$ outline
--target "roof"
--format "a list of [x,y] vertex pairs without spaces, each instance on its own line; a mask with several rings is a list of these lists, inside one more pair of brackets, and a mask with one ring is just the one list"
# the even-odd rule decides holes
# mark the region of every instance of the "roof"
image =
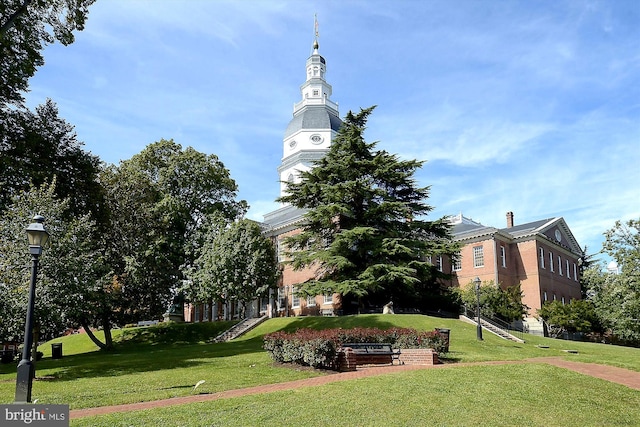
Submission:
[[307,106],[294,116],[287,126],[284,137],[285,139],[299,131],[307,129],[330,129],[337,132],[342,125],[342,121],[338,116],[334,114],[327,108],[323,106]]
[[[476,239],[487,236],[497,234],[513,241],[517,241],[540,238],[556,245],[561,246],[576,254],[581,254],[582,250],[565,221],[562,217],[555,217],[535,221],[506,228],[496,229],[498,228],[485,226],[479,223],[459,221],[453,224],[452,232],[454,239],[458,241]],[[555,234],[551,232],[557,229],[560,234]]]
[[287,205],[264,215],[265,220],[262,224],[263,230],[269,233],[299,224],[307,210],[297,208],[290,205]]
[[514,236],[517,236],[529,234],[534,231],[538,229],[544,225],[555,219],[556,218],[549,218],[547,219],[539,220],[532,222],[519,225],[515,225],[510,228],[504,228],[500,230]]

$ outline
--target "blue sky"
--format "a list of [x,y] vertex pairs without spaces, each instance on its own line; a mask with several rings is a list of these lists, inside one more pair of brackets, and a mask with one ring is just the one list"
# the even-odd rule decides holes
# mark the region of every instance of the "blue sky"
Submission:
[[617,221],[640,217],[640,2],[635,0],[601,1],[480,1],[476,0],[378,1],[188,1],[98,0],[91,8],[85,31],[76,34],[76,42],[68,47],[53,45],[44,50],[45,64],[31,81],[27,100],[31,108],[51,97],[58,105],[61,116],[73,125],[85,148],[111,164],[129,158],[162,137],[219,157],[239,186],[239,196],[251,204],[250,219],[263,220],[263,214],[275,209],[279,189],[277,170],[283,154],[282,139],[305,78],[305,62],[314,41],[314,13],[318,15],[320,52],[327,60],[327,78],[342,116],[351,110],[378,105],[368,124],[366,139],[393,154],[427,161],[416,177],[420,185],[431,185],[432,218],[459,213],[490,226],[505,227],[505,212],[514,211],[516,224],[558,216],[564,217],[579,243],[592,253],[601,249],[602,233]]

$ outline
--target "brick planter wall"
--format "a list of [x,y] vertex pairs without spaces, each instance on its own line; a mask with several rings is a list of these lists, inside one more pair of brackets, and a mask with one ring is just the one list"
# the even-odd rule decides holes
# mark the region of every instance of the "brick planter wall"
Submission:
[[399,359],[400,364],[409,365],[434,365],[439,363],[438,354],[431,349],[422,349],[402,349],[400,354]]
[[338,353],[338,370],[341,372],[356,371],[357,365],[357,360],[356,355],[351,348],[341,348]]

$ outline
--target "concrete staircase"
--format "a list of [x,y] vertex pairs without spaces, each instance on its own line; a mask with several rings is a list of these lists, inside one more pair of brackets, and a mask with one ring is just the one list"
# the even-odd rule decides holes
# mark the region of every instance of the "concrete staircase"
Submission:
[[211,341],[216,343],[229,341],[238,337],[244,334],[257,326],[269,318],[265,315],[257,318],[247,318],[238,323],[222,333]]
[[[481,318],[481,325],[482,329],[492,333],[498,336],[503,339],[512,341],[520,343],[524,343],[525,341],[513,335],[507,331],[490,322],[486,320]],[[460,319],[461,320],[477,325],[477,317],[470,318],[461,314]]]

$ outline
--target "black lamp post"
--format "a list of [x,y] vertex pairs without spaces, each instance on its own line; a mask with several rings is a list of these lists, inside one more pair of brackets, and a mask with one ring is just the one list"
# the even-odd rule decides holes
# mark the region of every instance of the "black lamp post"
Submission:
[[34,366],[31,360],[31,349],[33,342],[33,319],[35,300],[35,289],[38,263],[38,259],[42,252],[42,248],[48,241],[49,235],[44,226],[44,217],[37,215],[32,219],[36,222],[30,224],[26,230],[28,236],[30,253],[32,257],[31,277],[25,331],[24,345],[22,354],[22,358],[17,367],[17,375],[15,399],[15,403],[31,403],[32,382],[34,375]]
[[477,300],[477,340],[483,340],[482,331],[481,321],[480,302],[480,290],[481,280],[478,276],[472,281],[474,282]]

